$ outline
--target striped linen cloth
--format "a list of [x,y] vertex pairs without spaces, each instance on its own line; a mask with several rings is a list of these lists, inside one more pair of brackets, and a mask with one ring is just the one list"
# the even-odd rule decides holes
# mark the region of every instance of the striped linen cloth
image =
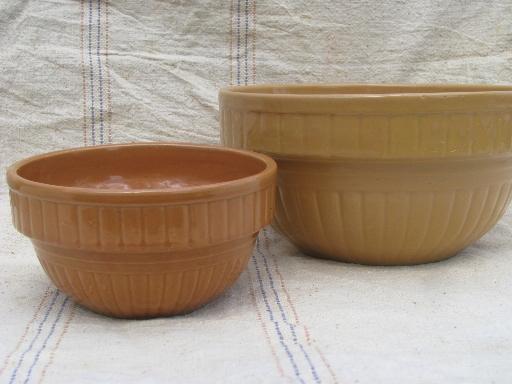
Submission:
[[[97,315],[74,304],[50,284],[37,261],[29,241],[15,232],[11,224],[7,189],[3,178],[0,182],[0,383],[459,383],[512,383],[512,262],[512,217],[509,213],[489,235],[457,256],[443,263],[405,268],[384,268],[350,265],[305,257],[269,227],[262,232],[247,270],[233,287],[218,300],[187,316],[140,321],[116,320]],[[0,163],[2,167],[27,155],[74,146],[153,140],[169,140],[211,143],[219,142],[217,91],[223,85],[271,82],[469,82],[507,83],[512,80],[512,5],[510,1],[366,0],[342,1],[240,0],[138,1],[134,0],[0,1]]]

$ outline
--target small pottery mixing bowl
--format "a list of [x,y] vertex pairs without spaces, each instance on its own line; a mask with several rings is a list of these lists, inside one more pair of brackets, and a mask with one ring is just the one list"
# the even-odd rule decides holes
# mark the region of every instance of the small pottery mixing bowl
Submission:
[[13,221],[16,228],[31,239],[43,268],[57,287],[93,311],[118,317],[151,317],[189,312],[212,300],[235,282],[250,257],[257,232],[272,220],[276,166],[273,160],[263,155],[218,147],[159,143],[112,145],[67,150],[36,156],[16,163],[7,170],[7,179],[10,189]]
[[223,143],[228,146],[255,150],[271,155],[278,163],[278,194],[276,226],[306,253],[344,261],[372,264],[411,264],[441,260],[454,254],[479,238],[492,228],[506,210],[511,197],[512,167],[512,86],[448,85],[295,85],[228,87],[220,91],[220,110]]

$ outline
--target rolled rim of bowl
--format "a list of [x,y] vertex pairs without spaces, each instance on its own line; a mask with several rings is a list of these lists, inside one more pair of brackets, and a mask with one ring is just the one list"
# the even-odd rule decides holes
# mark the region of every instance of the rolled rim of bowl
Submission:
[[[48,200],[95,204],[137,204],[141,205],[179,203],[193,201],[221,199],[257,191],[273,185],[275,181],[277,166],[274,160],[266,155],[246,150],[229,148],[216,145],[163,142],[144,142],[142,143],[129,143],[102,145],[74,148],[50,152],[29,157],[14,163],[7,168],[6,177],[9,188],[23,195],[34,196]],[[108,150],[135,146],[183,148],[183,149],[228,152],[251,158],[260,161],[265,167],[258,173],[231,180],[196,186],[186,186],[175,189],[157,188],[122,190],[56,185],[30,180],[19,175],[19,169],[28,164],[48,157],[78,152]]]
[[235,109],[284,113],[328,113],[343,114],[366,113],[382,114],[444,112],[491,110],[500,110],[512,107],[512,85],[460,84],[268,84],[264,85],[233,86],[222,88],[219,93],[220,104],[229,104],[229,108]]

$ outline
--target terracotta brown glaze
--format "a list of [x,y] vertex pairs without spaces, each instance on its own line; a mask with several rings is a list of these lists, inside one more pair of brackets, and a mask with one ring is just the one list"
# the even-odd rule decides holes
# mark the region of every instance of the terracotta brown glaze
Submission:
[[275,225],[298,246],[309,254],[345,261],[369,264],[413,264],[440,260],[453,255],[488,232],[505,212],[511,198],[512,170],[512,87],[485,85],[269,85],[225,88],[220,93],[220,108],[222,139],[226,146],[255,150],[273,156],[278,162],[278,199]]
[[258,231],[271,221],[274,209],[276,166],[273,160],[263,155],[218,147],[161,143],[145,143],[91,147],[55,152],[29,158],[12,165],[7,172],[14,226],[31,239],[43,268],[57,287],[85,306],[97,312],[117,317],[138,318],[161,316],[190,312],[217,297],[237,279],[250,257]]

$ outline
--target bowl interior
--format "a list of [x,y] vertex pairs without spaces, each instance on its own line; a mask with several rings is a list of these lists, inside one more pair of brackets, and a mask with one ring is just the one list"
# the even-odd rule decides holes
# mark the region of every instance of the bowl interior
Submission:
[[213,184],[230,181],[254,175],[264,170],[266,166],[263,160],[238,152],[209,147],[152,144],[144,145],[132,145],[110,146],[73,150],[41,156],[21,166],[17,172],[20,177],[35,182],[52,185],[98,189],[121,190],[172,189]]
[[437,84],[425,84],[421,85],[413,84],[398,84],[394,85],[378,84],[357,84],[335,85],[306,84],[304,85],[266,85],[235,87],[230,88],[230,91],[240,93],[267,94],[300,95],[369,95],[402,94],[406,93],[410,94],[421,93],[431,94],[442,93],[479,92],[502,91],[511,91],[512,87],[503,85]]

